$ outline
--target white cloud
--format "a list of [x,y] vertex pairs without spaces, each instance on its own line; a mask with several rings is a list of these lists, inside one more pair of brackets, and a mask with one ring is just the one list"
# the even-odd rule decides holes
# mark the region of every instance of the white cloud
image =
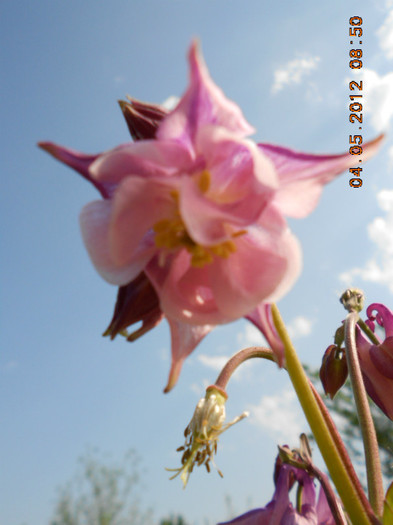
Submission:
[[386,55],[387,58],[392,59],[393,57],[393,7],[392,9],[393,2],[387,3],[387,9],[391,8],[387,15],[384,23],[377,32],[377,35],[379,39],[380,46]]
[[250,414],[249,422],[265,430],[269,435],[272,438],[280,444],[287,444],[290,446],[297,446],[299,441],[299,435],[303,432],[308,431],[308,426],[300,408],[295,392],[292,390],[285,390],[276,395],[263,396],[258,405],[252,405],[248,407]]
[[393,190],[382,190],[377,195],[378,204],[385,213],[384,217],[377,217],[369,224],[367,229],[369,238],[376,246],[376,252],[374,256],[368,260],[364,268],[360,268],[356,267],[340,275],[340,280],[347,286],[353,286],[355,280],[358,276],[365,281],[386,285],[392,294],[393,292]]
[[[244,330],[237,334],[237,342],[242,348],[250,346],[266,346],[266,341],[261,333],[253,324],[250,323],[245,325]],[[288,325],[288,329],[291,339],[296,339],[307,336],[311,333],[312,329],[313,321],[303,316],[297,316],[290,321]]]
[[[370,115],[371,123],[377,132],[386,131],[393,116],[393,72],[381,76],[371,69],[363,68],[360,76],[364,84],[362,94],[363,94],[362,103],[364,112]],[[345,81],[348,83],[349,79]]]
[[266,344],[266,343],[261,333],[253,324],[250,323],[245,325],[245,329],[237,334],[237,339],[238,343],[244,347],[251,346],[260,346]]
[[230,358],[231,357],[225,356],[211,356],[203,354],[201,354],[197,356],[197,358],[201,363],[207,367],[212,369],[218,372],[221,371]]
[[292,60],[274,72],[274,81],[271,92],[276,93],[284,88],[284,86],[296,84],[300,84],[304,76],[309,74],[312,70],[316,68],[320,58],[318,57],[312,57],[308,58],[300,58]]
[[307,336],[311,333],[312,329],[313,322],[309,319],[303,316],[298,316],[292,320],[288,325],[288,332],[291,338],[291,339],[295,339]]
[[[211,356],[203,354],[197,356],[198,361],[205,366],[215,371],[217,374],[220,373],[232,356],[223,355],[217,356]],[[244,362],[237,368],[235,373],[230,379],[234,381],[244,380],[246,370],[250,370],[253,364],[251,360],[247,360],[249,361]],[[211,377],[209,381],[203,381],[204,389],[212,383],[212,379],[216,379]]]

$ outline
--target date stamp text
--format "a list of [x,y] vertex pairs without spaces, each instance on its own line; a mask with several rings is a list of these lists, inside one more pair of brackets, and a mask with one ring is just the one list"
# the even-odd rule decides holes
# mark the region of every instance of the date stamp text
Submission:
[[[362,135],[363,113],[363,81],[355,81],[353,80],[349,82],[349,122],[358,127],[359,134],[349,135],[349,153],[358,157],[359,166],[361,164],[362,146],[363,139]],[[362,18],[358,16],[354,16],[349,19],[349,27],[350,45],[355,47],[349,50],[349,67],[353,70],[361,69],[363,65],[362,56],[363,58],[363,52],[361,47],[363,43],[362,37],[363,35],[363,30],[362,26],[363,22]],[[352,188],[360,188],[364,182],[361,177],[362,167],[358,166],[359,167],[349,168],[349,173],[350,177],[349,184]]]

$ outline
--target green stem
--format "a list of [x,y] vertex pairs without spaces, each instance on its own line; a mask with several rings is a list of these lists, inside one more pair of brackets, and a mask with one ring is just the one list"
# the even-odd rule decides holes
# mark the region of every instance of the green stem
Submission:
[[334,441],[309,384],[308,379],[288,335],[283,321],[276,305],[272,304],[271,309],[274,323],[278,333],[284,345],[285,351],[286,367],[304,412],[329,472],[352,523],[358,525],[369,525],[374,521],[359,498],[356,490],[341,458]]
[[360,500],[367,513],[374,523],[376,522],[372,507],[366,496],[352,463],[341,437],[334,422],[321,397],[310,379],[309,384],[313,392],[315,398],[318,404],[318,406],[325,420],[327,426],[346,470],[350,478]]
[[363,380],[356,347],[356,335],[355,330],[358,320],[358,316],[357,312],[350,312],[345,322],[345,345],[347,362],[360,426],[362,434],[365,455],[369,497],[371,505],[377,515],[382,516],[383,510],[384,493],[383,486],[378,444],[374,425]]
[[376,336],[363,320],[359,318],[357,322],[357,323],[359,326],[365,333],[374,344],[378,345],[381,343]]

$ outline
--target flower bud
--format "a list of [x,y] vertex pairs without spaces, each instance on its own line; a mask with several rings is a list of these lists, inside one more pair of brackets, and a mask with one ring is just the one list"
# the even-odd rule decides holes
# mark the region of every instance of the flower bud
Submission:
[[[128,341],[134,341],[141,336],[156,326],[163,319],[163,314],[160,308],[158,297],[153,287],[143,271],[135,279],[128,284],[119,288],[115,307],[112,319],[108,327],[103,335],[108,336],[113,340],[119,333],[127,338]],[[142,326],[138,329],[129,335],[126,329],[137,322],[142,322]]]
[[323,357],[320,372],[320,379],[326,394],[332,399],[345,382],[348,375],[348,371],[346,357],[344,351],[335,345],[330,345],[326,350]]
[[160,122],[164,118],[168,111],[157,105],[144,103],[128,96],[129,101],[119,101],[119,104],[124,116],[131,135],[134,140],[153,139]]
[[359,312],[363,309],[364,305],[364,294],[361,289],[353,288],[352,289],[348,289],[341,295],[340,301],[348,312],[352,312],[356,311]]

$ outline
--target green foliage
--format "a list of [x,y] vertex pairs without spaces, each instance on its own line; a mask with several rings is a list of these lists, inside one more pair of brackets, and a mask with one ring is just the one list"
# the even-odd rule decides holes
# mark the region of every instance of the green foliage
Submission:
[[165,519],[160,521],[160,525],[188,525],[186,521],[180,516],[176,516],[178,517],[172,517],[168,519]]
[[139,465],[140,461],[135,451],[130,450],[124,457],[120,465],[110,464],[98,456],[97,452],[89,452],[79,460],[79,467],[76,477],[59,491],[59,496],[50,525],[149,525],[153,523],[150,511],[141,511],[138,495],[138,487],[140,480]]

